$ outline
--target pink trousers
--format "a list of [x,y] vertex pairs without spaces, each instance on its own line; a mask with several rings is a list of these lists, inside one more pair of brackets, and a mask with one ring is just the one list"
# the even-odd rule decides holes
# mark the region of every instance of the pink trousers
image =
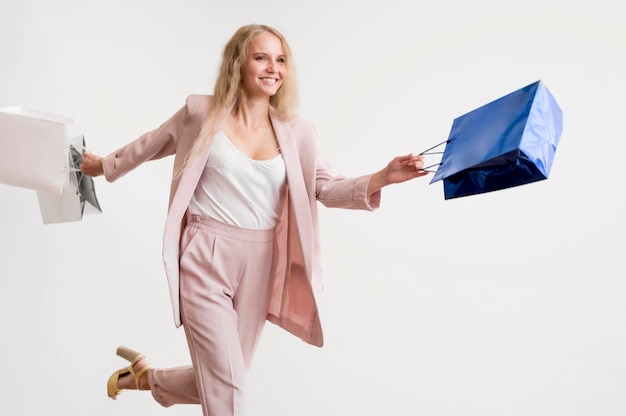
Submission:
[[183,234],[181,243],[180,278],[180,299],[182,320],[191,356],[192,366],[163,369],[156,369],[150,373],[149,380],[153,396],[157,402],[166,407],[176,404],[201,404],[204,416],[232,416],[245,414],[244,387],[246,374],[265,323],[269,306],[270,278],[274,245],[274,230],[252,230],[229,225],[206,217],[192,216]]

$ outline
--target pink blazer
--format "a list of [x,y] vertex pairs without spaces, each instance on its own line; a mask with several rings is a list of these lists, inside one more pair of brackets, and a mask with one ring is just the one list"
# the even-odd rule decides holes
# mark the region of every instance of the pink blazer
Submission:
[[[322,276],[320,262],[320,239],[316,200],[326,206],[351,209],[375,210],[380,205],[380,190],[368,198],[366,192],[371,174],[355,178],[346,178],[334,172],[330,165],[318,154],[316,131],[311,123],[298,118],[287,121],[278,120],[272,109],[270,116],[286,167],[288,190],[281,219],[276,229],[277,246],[272,274],[273,290],[267,319],[312,345],[323,346],[323,337],[316,299],[322,291]],[[174,171],[182,166],[210,109],[211,95],[190,95],[185,105],[161,126],[105,157],[103,163],[105,177],[111,183],[146,161],[175,154]],[[169,208],[164,232],[163,257],[176,326],[181,326],[179,302],[179,262],[181,233],[186,224],[186,211],[209,154],[210,146],[205,149],[178,177],[174,175],[171,184]]]

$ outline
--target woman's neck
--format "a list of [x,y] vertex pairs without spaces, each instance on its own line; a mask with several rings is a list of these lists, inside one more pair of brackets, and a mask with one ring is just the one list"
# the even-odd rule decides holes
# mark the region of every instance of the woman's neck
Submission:
[[254,129],[265,126],[269,123],[269,109],[270,107],[269,102],[266,98],[260,99],[250,99],[249,97],[241,96],[237,104],[233,109],[231,115],[237,122],[239,124],[248,128]]

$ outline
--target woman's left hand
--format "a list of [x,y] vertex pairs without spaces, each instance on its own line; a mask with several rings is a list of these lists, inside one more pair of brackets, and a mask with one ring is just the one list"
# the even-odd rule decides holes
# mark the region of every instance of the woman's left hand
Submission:
[[407,154],[409,155],[395,157],[386,167],[372,175],[368,188],[368,195],[370,195],[387,185],[404,182],[415,178],[427,175],[429,172],[423,170],[424,166],[423,155]]
[[408,180],[427,175],[429,172],[423,170],[424,166],[424,159],[422,155],[407,154],[409,155],[395,157],[386,167],[383,171],[386,177],[386,184],[400,183]]

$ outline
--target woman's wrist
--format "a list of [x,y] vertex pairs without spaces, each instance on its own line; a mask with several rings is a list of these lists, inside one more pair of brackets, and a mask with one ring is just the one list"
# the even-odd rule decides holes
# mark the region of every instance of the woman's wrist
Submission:
[[387,179],[387,169],[386,167],[381,170],[372,174],[369,182],[367,192],[368,196],[378,191],[388,184]]

